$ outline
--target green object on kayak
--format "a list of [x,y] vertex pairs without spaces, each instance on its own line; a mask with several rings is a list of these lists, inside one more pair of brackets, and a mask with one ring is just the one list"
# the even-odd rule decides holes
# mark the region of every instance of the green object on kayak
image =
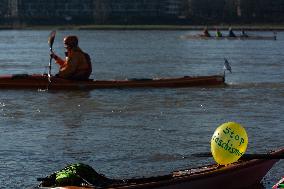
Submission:
[[80,178],[77,174],[75,170],[74,171],[70,170],[63,170],[57,173],[56,174],[56,185],[61,186],[66,184],[72,182],[72,183],[76,181],[74,180],[80,180]]
[[75,184],[79,182],[81,182],[80,172],[85,171],[89,172],[86,165],[79,163],[75,164],[72,164],[57,172],[56,173],[56,177],[55,181],[57,186],[62,186],[71,184]]
[[81,185],[97,186],[99,187],[109,182],[109,179],[108,179],[103,175],[96,172],[91,166],[81,163],[74,163],[76,164],[71,164],[67,166],[61,170],[56,172],[49,176],[43,179],[42,180],[42,186],[45,187],[51,187],[70,186],[83,186]]

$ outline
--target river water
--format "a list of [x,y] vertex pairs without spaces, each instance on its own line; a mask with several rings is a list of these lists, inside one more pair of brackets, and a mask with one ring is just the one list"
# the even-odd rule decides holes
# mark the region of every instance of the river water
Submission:
[[[210,151],[210,140],[216,128],[224,122],[234,121],[243,125],[247,131],[249,139],[247,153],[262,153],[284,146],[283,128],[284,82],[284,33],[279,32],[277,41],[261,40],[185,40],[179,37],[190,33],[195,35],[198,31],[111,31],[63,30],[57,32],[54,49],[62,57],[64,53],[62,40],[65,35],[72,34],[79,36],[81,47],[92,57],[94,72],[91,78],[102,79],[145,78],[162,77],[177,77],[187,75],[207,75],[223,73],[223,59],[227,58],[231,64],[233,74],[226,73],[227,87],[207,88],[147,89],[111,89],[87,91],[52,91],[30,90],[0,90],[0,180],[1,188],[28,188],[37,184],[36,178],[46,176],[70,163],[81,162],[91,165],[99,172],[114,178],[136,177],[166,174],[176,169],[193,167],[214,162],[212,158],[202,158],[190,157],[195,153]],[[0,75],[22,73],[46,73],[49,59],[49,51],[47,40],[50,31],[40,30],[2,30],[0,34]],[[284,175],[284,164],[283,159],[272,168],[263,181],[264,188],[269,188]],[[250,32],[259,35],[273,35],[268,32]],[[58,67],[52,64],[53,75],[57,72]]]

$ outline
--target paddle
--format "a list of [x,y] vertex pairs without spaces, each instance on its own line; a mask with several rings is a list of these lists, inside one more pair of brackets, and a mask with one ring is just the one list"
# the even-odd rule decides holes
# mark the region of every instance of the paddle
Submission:
[[[244,160],[261,159],[284,159],[284,154],[244,154],[240,159]],[[212,154],[208,152],[206,153],[200,153],[192,154],[193,157],[212,157]]]
[[[56,33],[56,31],[52,31],[49,36],[48,41],[48,42],[50,49],[50,53],[54,52],[53,51],[53,47],[52,49]],[[50,59],[48,67],[48,81],[51,82],[51,67],[52,57],[50,57]]]

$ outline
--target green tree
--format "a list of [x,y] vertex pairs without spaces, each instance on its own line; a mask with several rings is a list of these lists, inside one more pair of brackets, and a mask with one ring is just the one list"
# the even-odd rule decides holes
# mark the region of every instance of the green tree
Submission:
[[213,0],[215,1],[209,0],[192,0],[191,3],[192,16],[196,19],[200,21],[207,22],[218,22],[222,20],[223,20],[224,15],[225,1],[227,0]]

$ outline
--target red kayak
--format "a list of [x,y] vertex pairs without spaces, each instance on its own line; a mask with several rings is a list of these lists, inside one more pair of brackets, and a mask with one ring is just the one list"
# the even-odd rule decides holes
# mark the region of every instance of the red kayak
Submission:
[[93,80],[81,81],[69,80],[56,77],[51,77],[49,82],[48,75],[38,75],[18,74],[14,75],[0,76],[0,89],[43,89],[70,90],[74,89],[85,90],[95,89],[114,88],[159,88],[166,87],[170,88],[181,87],[186,87],[213,86],[224,85],[225,77],[220,75],[206,76],[195,76],[197,77],[186,76],[178,78],[137,79],[113,80]]
[[[284,148],[282,148],[263,155],[261,159],[241,160],[235,163],[225,166],[211,165],[176,171],[172,172],[171,174],[153,177],[132,179],[115,180],[109,184],[106,182],[98,188],[106,189],[203,189],[207,188],[230,189],[251,188],[255,185],[260,183],[263,178],[267,173],[280,158],[283,158],[284,152]],[[70,189],[97,188],[97,187],[90,185],[81,183],[86,186],[67,186],[61,188],[63,189]],[[37,188],[54,188],[50,182],[42,182]],[[113,181],[111,179],[105,178],[109,181]],[[83,182],[88,182],[84,178]]]

